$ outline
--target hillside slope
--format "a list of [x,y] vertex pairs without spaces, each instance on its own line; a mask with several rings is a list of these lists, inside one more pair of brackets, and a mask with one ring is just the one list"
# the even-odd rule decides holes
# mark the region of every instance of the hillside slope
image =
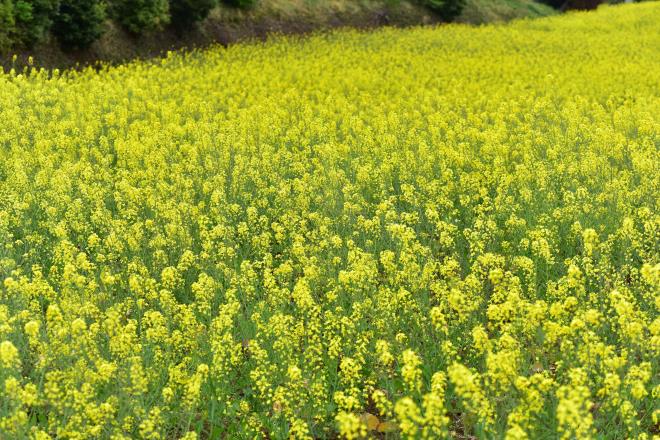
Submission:
[[458,22],[474,24],[480,24],[500,22],[521,18],[535,18],[557,14],[552,7],[530,0],[468,0],[462,13],[457,20]]
[[[213,10],[207,19],[195,30],[182,35],[171,29],[137,38],[110,22],[107,23],[104,35],[88,49],[81,51],[63,52],[54,40],[37,45],[32,50],[19,52],[18,59],[12,64],[19,67],[26,65],[31,55],[39,66],[64,68],[97,63],[97,61],[119,63],[138,58],[142,59],[162,55],[165,51],[196,47],[203,47],[216,43],[224,45],[251,39],[263,39],[272,34],[300,34],[340,27],[371,28],[386,25],[399,27],[440,23],[440,18],[414,0],[262,0],[247,11],[221,5]],[[476,24],[505,21],[513,18],[532,17],[549,14],[552,10],[530,0],[507,0],[503,3],[497,0],[467,0],[465,11],[458,21]],[[11,54],[0,55],[0,66],[12,67]]]

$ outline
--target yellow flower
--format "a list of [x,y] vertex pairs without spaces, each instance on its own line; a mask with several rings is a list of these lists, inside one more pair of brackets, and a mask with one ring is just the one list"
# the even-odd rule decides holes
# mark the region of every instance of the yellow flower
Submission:
[[39,322],[33,320],[28,322],[24,325],[24,330],[26,334],[32,338],[36,338],[38,334],[40,325],[39,326]]
[[0,344],[0,364],[2,364],[3,368],[11,369],[12,368],[18,368],[21,364],[18,350],[11,341],[2,341]]
[[339,432],[342,437],[351,440],[363,438],[367,438],[367,428],[366,426],[357,415],[345,412],[340,412],[336,417]]
[[[658,194],[660,99],[658,2],[639,2],[594,11],[475,27],[458,25],[334,33],[170,54],[159,61],[65,71],[28,70],[0,74],[0,438],[145,439],[232,436],[237,438],[390,437],[431,439],[467,436],[491,438],[652,438],[658,421],[660,334],[660,272]],[[311,2],[276,0],[296,8]],[[377,7],[386,0],[371,0],[358,7]],[[405,10],[414,0],[399,0]]]
[[422,362],[421,361],[414,351],[408,349],[403,352],[402,357],[403,364],[401,372],[404,381],[410,391],[415,391],[419,392],[421,390],[422,382],[422,373],[420,367]]

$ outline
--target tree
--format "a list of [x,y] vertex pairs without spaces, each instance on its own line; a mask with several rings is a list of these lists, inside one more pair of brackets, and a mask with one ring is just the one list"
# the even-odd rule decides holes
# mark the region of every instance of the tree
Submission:
[[127,30],[134,34],[141,34],[149,31],[161,29],[170,22],[170,13],[168,0],[112,0],[111,5],[111,11],[113,18]]
[[103,31],[103,25],[106,17],[105,6],[102,0],[62,0],[58,13],[55,18],[52,30],[60,43],[65,49],[82,49],[88,47],[102,35]]
[[447,21],[451,21],[458,17],[462,11],[465,5],[465,0],[425,0],[426,6],[440,15],[442,19]]
[[52,19],[55,15],[59,6],[59,0],[14,0],[13,10],[17,37],[19,42],[29,47],[42,40],[45,38],[52,25]]
[[252,6],[256,3],[256,0],[223,0],[223,4],[224,3],[234,7],[243,8],[248,8]]
[[12,46],[15,29],[14,10],[12,0],[0,0],[0,54],[8,50]]
[[189,29],[194,26],[194,24],[204,20],[212,9],[217,5],[216,0],[170,0],[170,10],[172,23],[177,29],[182,30]]

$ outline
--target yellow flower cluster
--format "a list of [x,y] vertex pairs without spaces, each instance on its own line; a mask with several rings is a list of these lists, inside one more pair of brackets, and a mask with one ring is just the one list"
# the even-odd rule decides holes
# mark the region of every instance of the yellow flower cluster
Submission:
[[657,201],[660,193],[660,3],[647,2],[506,25],[348,31],[167,56],[163,60],[77,72],[26,70],[0,76],[0,438],[60,439],[353,438],[658,438],[660,418],[660,218]]

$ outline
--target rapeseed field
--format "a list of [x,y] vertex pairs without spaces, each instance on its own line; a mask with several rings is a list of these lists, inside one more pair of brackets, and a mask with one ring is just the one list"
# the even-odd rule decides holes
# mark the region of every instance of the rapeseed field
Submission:
[[78,72],[18,70],[0,76],[0,439],[414,438],[658,438],[660,417],[660,216],[657,203],[660,192],[660,4],[653,2],[497,26],[384,29],[369,33],[346,31],[171,55],[161,60]]

